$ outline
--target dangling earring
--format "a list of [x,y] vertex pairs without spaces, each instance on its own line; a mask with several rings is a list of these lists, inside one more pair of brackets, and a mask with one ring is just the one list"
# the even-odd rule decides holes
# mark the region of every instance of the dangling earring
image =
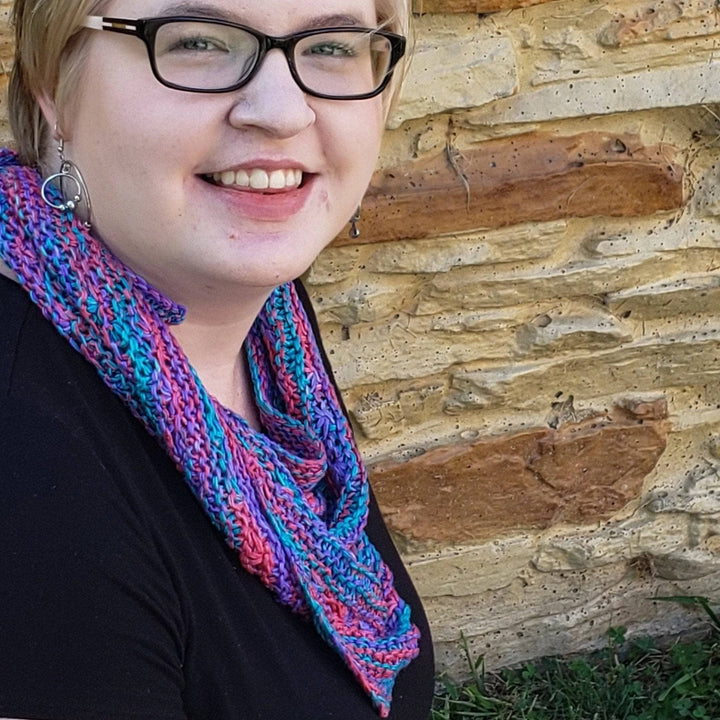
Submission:
[[361,208],[359,205],[358,207],[353,215],[350,219],[350,228],[348,234],[350,238],[354,239],[359,237],[361,233],[358,227],[358,223],[360,219],[361,213]]
[[[84,201],[87,208],[87,220],[83,223],[88,230],[91,226],[90,220],[91,210],[90,197],[83,177],[78,167],[64,156],[64,140],[59,137],[57,149],[60,161],[60,170],[46,178],[41,187],[41,195],[46,204],[52,208],[73,215],[80,203]],[[64,183],[68,182],[74,187],[75,192],[70,199],[65,199],[57,204],[47,197],[47,190],[56,180],[61,196],[66,197]]]

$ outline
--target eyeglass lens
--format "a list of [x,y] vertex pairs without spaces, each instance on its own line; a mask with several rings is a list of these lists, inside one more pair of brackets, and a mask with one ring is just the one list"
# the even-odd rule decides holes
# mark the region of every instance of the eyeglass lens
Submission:
[[[157,71],[164,81],[193,90],[219,90],[237,85],[253,72],[260,52],[260,41],[254,35],[240,28],[220,24],[179,21],[166,23],[159,28],[155,39],[154,52]],[[337,96],[353,96],[372,92],[382,84],[391,60],[392,50],[390,41],[385,37],[365,32],[341,31],[323,31],[298,40],[294,47],[293,60],[300,81],[312,92]]]

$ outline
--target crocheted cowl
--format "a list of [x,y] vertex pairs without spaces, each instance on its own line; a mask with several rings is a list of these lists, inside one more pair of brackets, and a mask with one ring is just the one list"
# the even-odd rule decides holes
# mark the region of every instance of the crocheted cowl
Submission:
[[258,576],[282,604],[312,621],[320,634],[339,654],[371,698],[383,718],[389,713],[392,689],[398,672],[418,654],[419,631],[410,621],[410,609],[394,590],[392,574],[364,533],[369,498],[366,473],[293,284],[282,285],[272,293],[244,343],[263,432],[255,432],[244,420],[209,395],[167,326],[181,322],[185,312],[135,274],[69,214],[52,209],[40,199],[41,178],[34,169],[21,166],[12,152],[0,149],[0,255],[50,322],[97,370],[102,379],[163,446],[230,547],[237,551],[243,568]]

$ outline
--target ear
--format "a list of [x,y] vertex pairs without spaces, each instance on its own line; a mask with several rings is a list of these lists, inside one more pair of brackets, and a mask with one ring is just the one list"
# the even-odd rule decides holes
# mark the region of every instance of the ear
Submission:
[[52,136],[56,141],[63,135],[59,127],[58,112],[54,99],[45,92],[38,94],[36,99],[44,118],[48,126],[51,130]]

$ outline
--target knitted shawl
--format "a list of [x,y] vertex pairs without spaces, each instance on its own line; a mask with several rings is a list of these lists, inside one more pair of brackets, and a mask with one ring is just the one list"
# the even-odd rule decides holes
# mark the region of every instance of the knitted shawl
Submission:
[[340,655],[370,697],[382,718],[389,714],[392,689],[398,673],[418,654],[419,631],[410,621],[410,609],[394,590],[392,574],[365,534],[369,492],[365,470],[323,362],[306,315],[291,283],[274,289],[244,343],[263,432],[257,432],[208,393],[167,326],[182,322],[185,311],[136,275],[68,213],[52,209],[40,199],[41,179],[35,169],[21,166],[12,152],[0,149],[0,254],[45,316],[96,369],[102,379],[162,445],[229,546],[237,552],[243,568],[259,577],[281,604],[313,622],[320,635]]

